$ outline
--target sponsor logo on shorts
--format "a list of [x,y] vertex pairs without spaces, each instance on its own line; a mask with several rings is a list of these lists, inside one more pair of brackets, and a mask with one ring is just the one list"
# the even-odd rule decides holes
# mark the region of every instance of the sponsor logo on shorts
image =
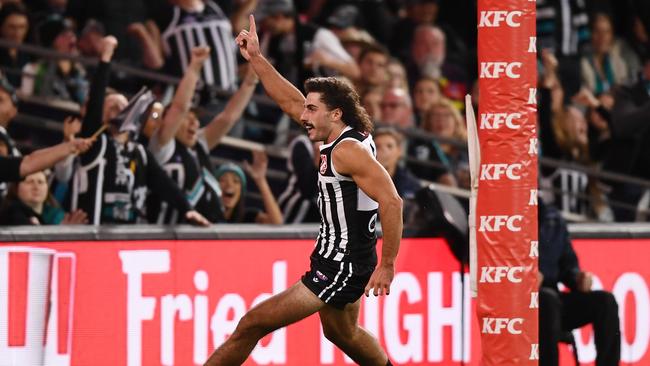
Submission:
[[316,271],[316,275],[319,279],[323,281],[327,281],[328,279],[328,277],[321,272],[320,271]]

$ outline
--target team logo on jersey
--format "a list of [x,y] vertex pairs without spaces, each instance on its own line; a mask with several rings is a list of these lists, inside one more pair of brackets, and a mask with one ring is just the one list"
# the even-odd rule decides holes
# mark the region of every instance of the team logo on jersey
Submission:
[[320,173],[324,175],[327,170],[327,155],[321,154],[320,157],[321,162],[320,167]]
[[368,226],[368,231],[371,233],[375,231],[376,227],[377,213],[375,213],[371,218],[369,221]]

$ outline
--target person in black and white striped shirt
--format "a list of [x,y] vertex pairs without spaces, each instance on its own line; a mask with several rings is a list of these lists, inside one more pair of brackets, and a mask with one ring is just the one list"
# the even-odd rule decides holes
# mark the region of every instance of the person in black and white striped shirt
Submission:
[[[249,31],[243,30],[236,39],[242,54],[251,64],[269,94],[285,112],[305,128],[311,141],[321,141],[318,183],[321,215],[321,227],[311,259],[310,270],[290,288],[257,305],[242,318],[232,336],[216,350],[205,364],[207,366],[243,364],[259,340],[267,334],[318,312],[325,336],[357,363],[363,365],[391,365],[390,360],[375,338],[357,323],[362,295],[372,293],[376,296],[388,295],[394,274],[394,268],[402,232],[402,202],[388,174],[375,158],[376,149],[371,136],[372,123],[357,94],[348,83],[332,77],[308,79],[305,84],[306,97],[294,86],[277,72],[261,53],[254,19],[251,15]],[[379,212],[382,220],[383,240],[381,261],[377,264],[375,224]]]
[[[232,27],[229,19],[218,5],[211,0],[176,0],[171,20],[161,34],[163,51],[166,58],[166,68],[173,74],[179,76],[183,75],[191,63],[191,49],[200,46],[210,46],[211,53],[209,59],[205,61],[201,74],[202,85],[212,88],[227,90],[234,90],[236,86],[237,61],[236,47],[232,33]],[[202,96],[202,102],[213,98],[213,94],[205,95],[208,90],[204,89]]]
[[301,134],[293,139],[289,146],[290,155],[287,161],[287,169],[290,175],[286,189],[282,192],[278,198],[278,204],[282,211],[285,223],[297,223],[318,222],[320,219],[320,212],[317,205],[317,199],[318,191],[317,186],[313,183],[317,181],[319,160],[320,156],[318,143],[312,143],[307,136]]

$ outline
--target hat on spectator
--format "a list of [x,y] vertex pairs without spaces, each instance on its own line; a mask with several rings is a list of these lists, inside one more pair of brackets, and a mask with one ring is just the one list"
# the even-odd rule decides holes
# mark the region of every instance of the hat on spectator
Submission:
[[16,94],[16,91],[13,85],[7,80],[5,76],[0,74],[0,90],[2,90],[6,92],[10,97],[15,107],[18,103],[18,98]]
[[65,31],[70,30],[74,30],[74,26],[71,21],[57,14],[52,14],[41,23],[38,28],[38,33],[39,41],[42,46],[49,47],[51,46],[58,35]]
[[327,18],[327,24],[337,28],[342,29],[348,28],[355,25],[359,11],[355,6],[347,4],[337,7],[333,13]]
[[293,14],[295,10],[291,0],[261,0],[258,4],[257,9],[255,13],[256,18],[261,20],[269,16],[281,14]]
[[82,36],[89,33],[94,32],[100,34],[102,37],[106,34],[104,25],[99,21],[93,18],[89,18],[86,22],[83,28],[80,33]]
[[217,180],[226,173],[229,172],[236,174],[240,180],[242,188],[242,192],[245,192],[247,183],[246,176],[242,168],[237,165],[233,163],[227,163],[220,166],[215,172],[215,176]]

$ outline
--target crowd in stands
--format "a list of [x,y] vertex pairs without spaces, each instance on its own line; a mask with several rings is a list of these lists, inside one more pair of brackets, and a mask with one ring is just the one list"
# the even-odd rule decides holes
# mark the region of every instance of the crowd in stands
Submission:
[[[275,105],[261,101],[264,91],[236,47],[234,36],[248,25],[248,14],[256,15],[262,51],[280,73],[300,89],[307,77],[337,76],[350,81],[374,122],[378,159],[390,174],[403,198],[412,200],[427,182],[465,189],[470,187],[464,96],[470,92],[478,109],[475,0],[226,0],[2,0],[0,10],[0,156],[18,156],[37,147],[26,137],[15,143],[10,125],[17,115],[30,113],[29,106],[19,102],[31,98],[66,101],[78,107],[78,113],[60,119],[63,141],[86,137],[94,142],[89,151],[58,163],[54,169],[31,174],[19,183],[1,187],[0,224],[123,223],[236,222],[279,223],[318,222],[316,178],[319,161],[318,146],[292,127],[280,128],[286,119]],[[543,199],[565,212],[600,221],[646,221],[650,216],[650,186],[587,174],[586,169],[607,171],[650,181],[650,3],[642,0],[610,1],[537,0],[538,98],[538,118],[541,156],[565,163],[540,166],[540,186]],[[285,170],[289,178],[277,189],[267,181],[269,157],[261,150],[227,157],[235,162],[214,164],[214,152],[227,135],[268,145],[277,144],[289,150]],[[130,74],[116,64],[176,77],[177,86]],[[55,53],[53,58],[28,52],[22,45],[36,45]],[[275,135],[254,124],[243,124],[243,119],[274,127]],[[247,193],[253,189],[259,198],[254,204]]]

